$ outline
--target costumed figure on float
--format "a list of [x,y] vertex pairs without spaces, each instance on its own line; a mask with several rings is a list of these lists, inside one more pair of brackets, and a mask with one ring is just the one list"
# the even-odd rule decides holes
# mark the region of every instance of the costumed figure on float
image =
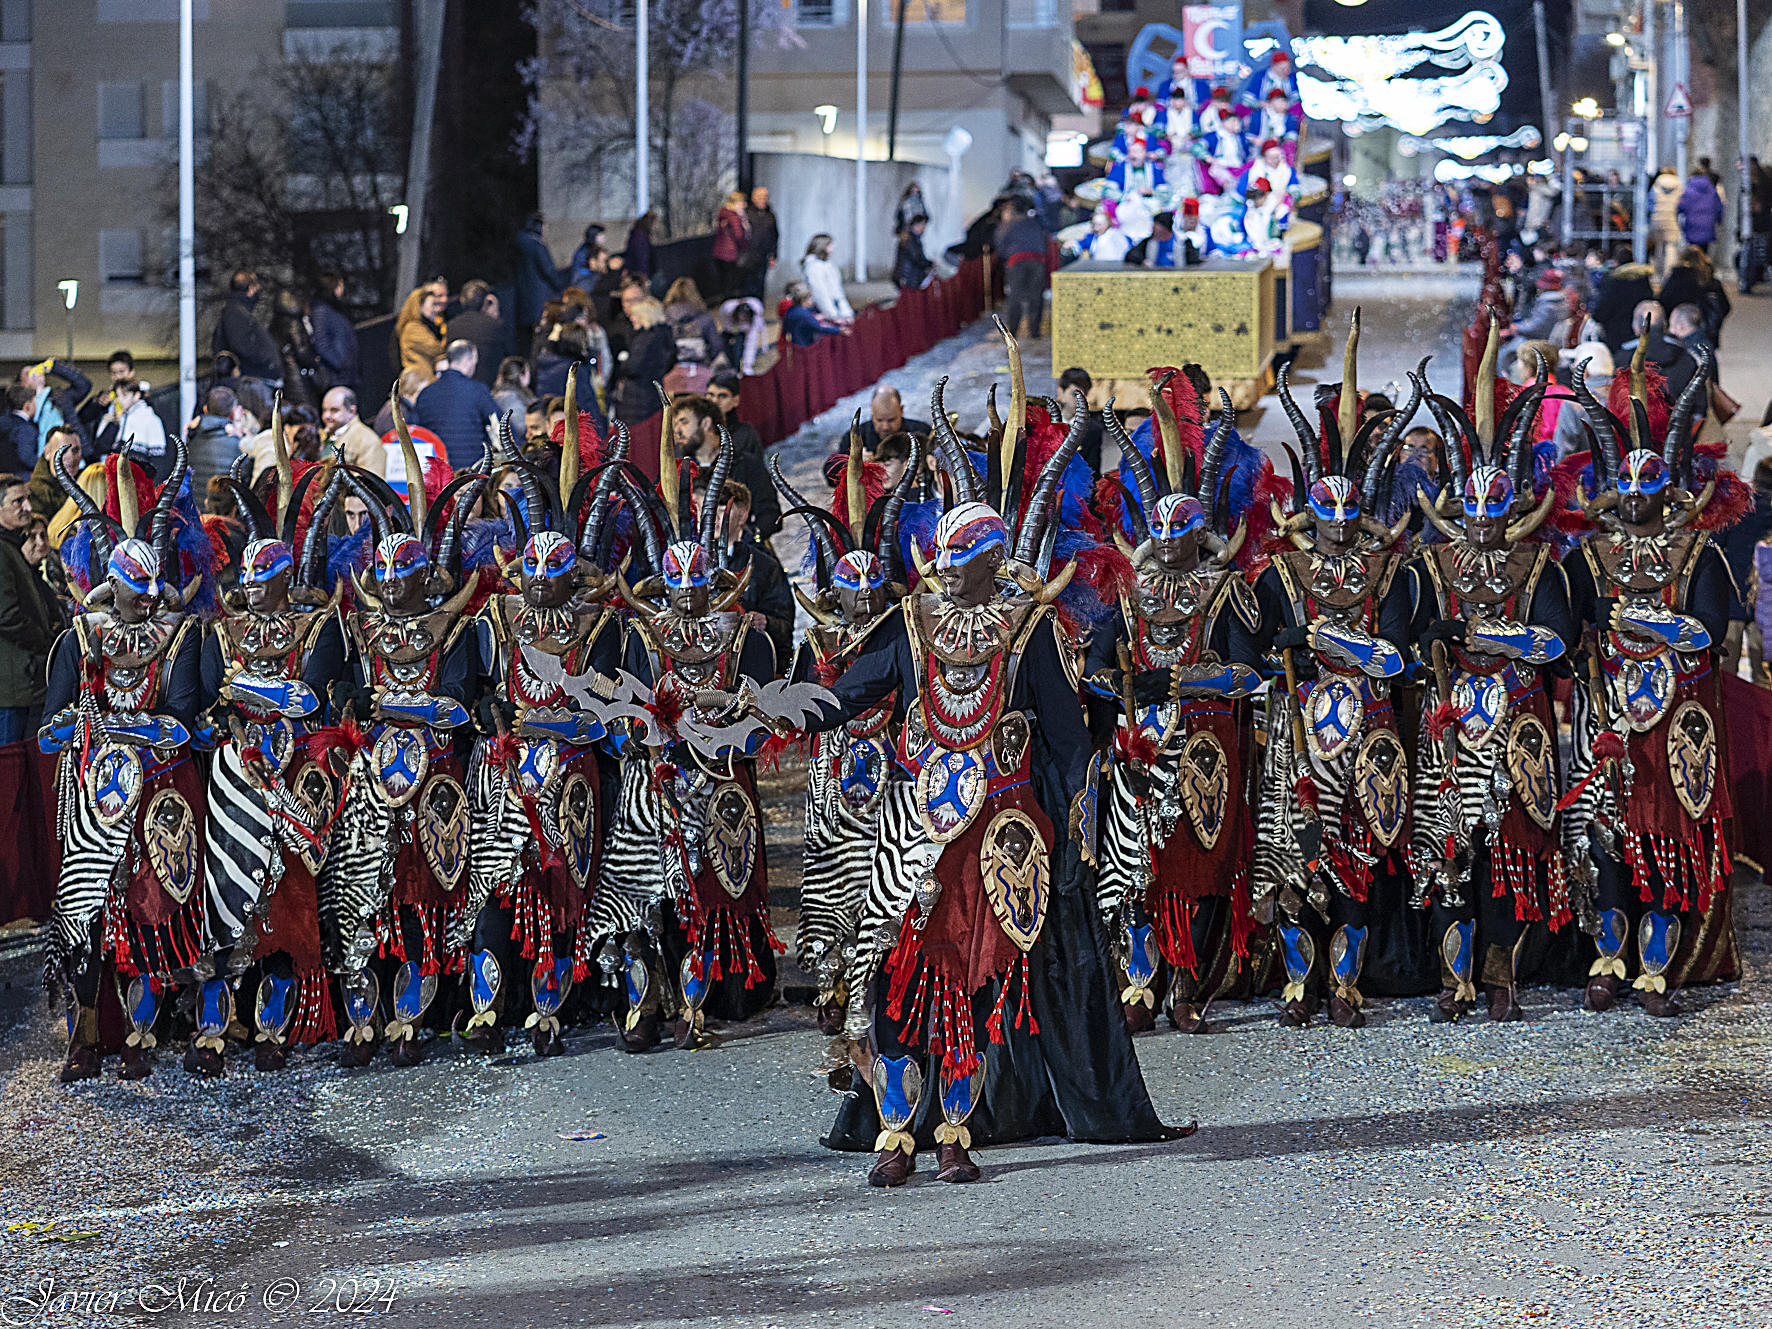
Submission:
[[347,1020],[341,1063],[366,1066],[383,1036],[396,1066],[417,1065],[424,1052],[419,1036],[442,974],[460,969],[462,954],[448,945],[447,922],[465,901],[469,858],[469,809],[462,768],[476,668],[471,605],[480,577],[464,567],[461,531],[488,479],[485,466],[453,477],[432,497],[397,396],[393,408],[409,490],[404,502],[379,475],[345,469],[345,488],[366,507],[375,542],[370,577],[352,575],[358,608],[347,619],[353,654],[349,679],[334,688],[337,724],[310,737],[310,752],[346,786],[318,888],[327,963],[340,977]]
[[55,476],[78,510],[77,524],[60,552],[82,611],[52,648],[39,746],[57,760],[57,831],[63,857],[49,927],[46,990],[67,996],[69,1045],[60,1078],[65,1084],[99,1075],[98,987],[109,971],[131,1029],[122,1050],[121,1078],[134,1080],[151,1074],[157,1023],[176,984],[199,998],[192,1056],[218,1042],[232,1015],[226,983],[203,983],[210,949],[202,889],[204,788],[191,752],[200,699],[200,614],[214,613],[214,549],[186,489],[188,470],[184,440],[175,438],[174,470],[157,494],[146,471],[122,454],[105,458],[106,502],[101,508],[58,463]]
[[613,573],[618,481],[630,446],[625,426],[617,422],[611,462],[601,467],[590,415],[577,412],[577,367],[568,376],[565,425],[558,474],[550,477],[524,458],[506,422],[500,464],[514,468],[521,479],[523,502],[505,494],[517,534],[517,554],[503,569],[518,591],[490,596],[482,612],[482,669],[491,688],[479,705],[483,735],[469,768],[470,860],[466,905],[452,916],[450,946],[466,953],[469,1044],[495,1054],[505,1049],[505,1028],[522,1013],[537,1056],[561,1055],[560,1009],[573,984],[589,976],[595,959],[590,904],[601,866],[607,784],[613,784],[614,764],[599,751],[607,732],[584,699],[612,695],[623,641]]
[[[1597,402],[1579,375],[1572,386],[1594,430],[1592,498],[1584,484],[1579,501],[1598,528],[1566,558],[1572,612],[1581,626],[1585,667],[1577,669],[1572,715],[1573,749],[1565,826],[1572,866],[1585,877],[1593,870],[1597,915],[1590,926],[1599,950],[1587,985],[1586,1002],[1595,1011],[1615,1006],[1627,978],[1651,1016],[1679,1015],[1676,991],[1702,951],[1733,955],[1724,824],[1731,812],[1717,663],[1735,590],[1709,527],[1729,524],[1742,512],[1744,484],[1696,442],[1710,370],[1709,350],[1701,351],[1699,368],[1670,412],[1658,371],[1644,366],[1645,337],[1626,376],[1615,375],[1609,408]],[[1636,977],[1632,980],[1625,955],[1634,936]]]
[[1416,501],[1446,542],[1424,545],[1411,568],[1415,650],[1429,674],[1415,768],[1415,816],[1410,856],[1417,908],[1430,910],[1430,937],[1439,957],[1441,991],[1429,1014],[1434,1022],[1457,1020],[1476,1005],[1479,984],[1487,988],[1489,1016],[1498,1021],[1524,1019],[1516,994],[1520,951],[1529,922],[1542,921],[1555,933],[1573,918],[1556,811],[1562,784],[1550,680],[1567,677],[1574,632],[1564,575],[1551,544],[1533,538],[1558,502],[1548,474],[1540,499],[1535,478],[1534,424],[1549,381],[1541,365],[1538,386],[1520,392],[1497,419],[1494,323],[1476,384],[1474,422],[1456,403],[1425,388],[1425,359],[1411,377],[1441,429],[1445,485],[1435,498],[1419,490]]
[[1281,1020],[1287,1026],[1306,1026],[1317,1011],[1326,983],[1332,1022],[1344,1028],[1364,1027],[1360,980],[1375,922],[1401,939],[1410,810],[1408,766],[1390,691],[1404,676],[1410,612],[1406,577],[1408,511],[1389,529],[1371,515],[1387,511],[1398,444],[1420,401],[1419,383],[1405,409],[1362,421],[1355,373],[1360,314],[1356,308],[1348,337],[1342,383],[1319,389],[1320,436],[1294,402],[1283,370],[1276,385],[1305,457],[1291,451],[1297,513],[1284,517],[1274,504],[1282,538],[1294,547],[1276,552],[1255,586],[1261,617],[1254,648],[1280,660],[1285,686],[1270,696],[1252,872],[1255,916],[1274,925],[1285,971]]
[[[216,699],[206,715],[217,739],[208,794],[206,885],[218,976],[251,993],[256,1067],[266,1071],[283,1069],[290,1044],[312,1044],[337,1038],[336,1012],[321,943],[316,877],[325,860],[340,788],[331,770],[308,754],[308,737],[324,720],[331,685],[344,674],[345,646],[340,614],[346,571],[362,540],[329,537],[327,525],[344,489],[344,474],[336,467],[304,463],[299,478],[285,450],[280,398],[273,411],[274,515],[249,485],[251,458],[241,457],[226,482],[247,531],[238,585],[223,598],[224,613],[204,639],[201,658],[203,696]],[[203,1073],[221,1073],[221,1049],[203,1048],[196,1058]],[[242,982],[255,965],[259,981],[247,989]]]

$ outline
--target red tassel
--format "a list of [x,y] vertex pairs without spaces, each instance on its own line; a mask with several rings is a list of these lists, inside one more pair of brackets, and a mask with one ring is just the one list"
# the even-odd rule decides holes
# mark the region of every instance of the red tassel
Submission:
[[1122,725],[1115,730],[1115,750],[1118,757],[1123,760],[1147,766],[1155,763],[1159,755],[1156,743],[1140,726],[1130,726]]
[[1301,809],[1315,814],[1319,807],[1319,795],[1313,780],[1309,775],[1300,775],[1295,782],[1295,796]]
[[1443,740],[1449,729],[1458,722],[1458,711],[1451,701],[1439,703],[1428,715],[1424,726],[1429,737],[1436,742]]
[[1248,939],[1252,932],[1254,924],[1247,874],[1239,873],[1232,886],[1232,929],[1231,934],[1233,953],[1240,958],[1248,957]]
[[350,716],[346,715],[339,725],[321,728],[313,732],[307,740],[307,750],[309,758],[324,768],[329,769],[328,756],[333,750],[343,750],[349,758],[371,745],[371,740]]

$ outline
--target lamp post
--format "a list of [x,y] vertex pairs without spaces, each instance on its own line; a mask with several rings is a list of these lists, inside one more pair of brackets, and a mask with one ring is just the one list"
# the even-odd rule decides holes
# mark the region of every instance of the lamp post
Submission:
[[66,316],[67,342],[67,359],[72,361],[74,354],[74,339],[73,314],[77,301],[79,281],[72,279],[65,279],[57,282],[57,289],[63,293]]
[[821,141],[823,155],[829,156],[829,139],[835,128],[839,113],[839,109],[836,105],[827,103],[815,106],[812,112],[820,119]]
[[859,283],[866,282],[866,209],[867,205],[865,140],[868,120],[867,98],[868,62],[867,42],[869,15],[867,0],[856,0],[857,32],[857,91],[854,264],[855,280]]
[[180,422],[188,421],[196,414],[196,303],[194,249],[194,122],[193,21],[192,0],[180,0],[178,133],[179,137],[178,189],[179,375]]
[[637,107],[636,136],[636,218],[644,216],[649,209],[649,19],[648,0],[636,0],[636,85]]

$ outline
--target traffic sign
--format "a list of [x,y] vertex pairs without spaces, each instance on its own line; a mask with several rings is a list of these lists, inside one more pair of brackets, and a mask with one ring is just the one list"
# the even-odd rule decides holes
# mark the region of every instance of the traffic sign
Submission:
[[1665,118],[1689,118],[1693,112],[1687,87],[1683,81],[1677,81],[1673,86],[1664,111]]

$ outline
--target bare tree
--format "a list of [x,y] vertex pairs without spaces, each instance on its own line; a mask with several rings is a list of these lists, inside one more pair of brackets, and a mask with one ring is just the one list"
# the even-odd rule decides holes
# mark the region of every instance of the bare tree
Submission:
[[[225,275],[244,267],[277,284],[309,282],[329,267],[345,274],[350,301],[364,310],[387,310],[394,299],[396,256],[388,207],[401,198],[401,141],[393,126],[393,69],[368,49],[349,44],[318,57],[268,64],[244,90],[213,102],[199,136],[195,181],[195,233],[201,301],[210,308],[225,299]],[[160,185],[161,211],[170,226],[177,220],[176,164],[170,162]]]
[[[748,4],[752,40],[772,37],[784,46],[799,43],[786,8],[769,0],[649,0],[649,73],[652,90],[648,130],[652,166],[650,186],[664,234],[700,233],[710,226],[720,192],[736,172],[729,118],[705,98],[691,95],[679,105],[685,90],[701,75],[721,80],[736,58],[739,4]],[[636,114],[634,0],[535,0],[529,18],[542,35],[542,53],[524,71],[533,92],[526,132],[527,146],[556,154],[563,165],[605,185],[625,167],[631,182]]]

